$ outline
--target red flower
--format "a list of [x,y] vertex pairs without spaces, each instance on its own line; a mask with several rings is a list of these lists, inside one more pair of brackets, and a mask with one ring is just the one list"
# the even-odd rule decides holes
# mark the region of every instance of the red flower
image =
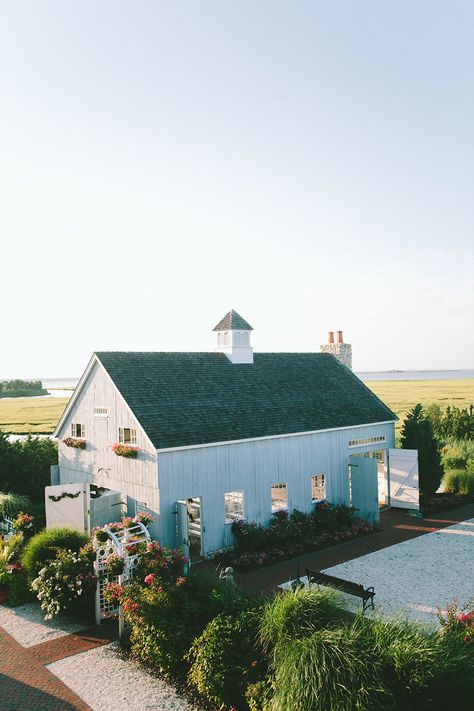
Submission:
[[149,573],[144,579],[145,584],[151,585],[154,582],[155,578],[155,574],[153,573]]

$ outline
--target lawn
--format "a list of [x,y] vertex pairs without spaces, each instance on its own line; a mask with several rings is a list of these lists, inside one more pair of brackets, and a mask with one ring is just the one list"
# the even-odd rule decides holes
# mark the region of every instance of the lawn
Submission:
[[6,432],[14,434],[21,434],[29,432],[36,433],[52,433],[58,421],[64,410],[69,398],[33,398],[27,397],[25,398],[16,398],[9,400],[0,400],[0,429]]
[[[447,380],[391,381],[372,381],[365,383],[376,394],[399,416],[400,420],[397,426],[399,428],[407,411],[417,403],[425,405],[438,402],[441,406],[454,405],[461,407],[466,407],[474,403],[474,379]],[[12,433],[19,434],[28,432],[47,433],[53,432],[69,398],[16,398],[9,400],[0,400],[0,429]]]

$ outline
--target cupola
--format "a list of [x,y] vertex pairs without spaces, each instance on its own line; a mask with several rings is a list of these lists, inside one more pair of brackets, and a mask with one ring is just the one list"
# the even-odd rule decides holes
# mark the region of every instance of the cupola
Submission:
[[249,364],[253,363],[253,350],[250,344],[250,336],[253,329],[237,312],[231,309],[224,317],[213,330],[217,333],[217,345],[214,352],[225,353],[231,362],[235,364]]

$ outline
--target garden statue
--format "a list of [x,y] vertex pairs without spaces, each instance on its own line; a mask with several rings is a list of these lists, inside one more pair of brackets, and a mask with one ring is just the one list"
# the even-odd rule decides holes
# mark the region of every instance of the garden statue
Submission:
[[228,567],[220,571],[219,576],[219,580],[225,582],[228,586],[233,587],[237,587],[233,577],[234,573],[234,569],[232,567]]

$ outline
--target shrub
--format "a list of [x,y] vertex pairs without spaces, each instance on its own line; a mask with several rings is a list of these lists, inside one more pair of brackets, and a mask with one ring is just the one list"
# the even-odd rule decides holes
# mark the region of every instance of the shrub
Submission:
[[474,472],[468,471],[464,469],[452,469],[447,471],[444,477],[444,484],[446,492],[465,495],[474,495]]
[[[0,431],[0,491],[11,492],[27,496],[34,502],[42,503],[44,499],[44,487],[50,484],[50,466],[57,463],[57,445],[50,438],[41,438],[30,435],[19,441],[10,442],[6,434]],[[22,504],[21,509],[30,510],[27,505]]]
[[474,441],[449,438],[446,441],[442,450],[442,457],[443,463],[446,469],[464,469],[468,467],[470,463],[474,463]]
[[205,699],[215,704],[220,708],[229,707],[242,708],[245,690],[249,683],[255,683],[266,671],[261,652],[257,647],[256,639],[257,631],[257,620],[253,611],[245,611],[235,615],[221,614],[210,621],[200,636],[195,639],[186,657],[191,664],[188,680]]
[[418,449],[419,481],[420,494],[434,494],[440,485],[443,474],[443,468],[438,443],[433,431],[433,427],[430,419],[426,417],[422,405],[418,403],[407,415],[402,427],[400,435],[401,447],[405,449]]
[[273,694],[272,677],[268,676],[265,678],[257,682],[248,685],[245,694],[245,699],[249,708],[249,711],[270,711],[271,707],[271,701]]
[[[70,550],[58,549],[54,560],[47,560],[30,586],[36,593],[42,609],[45,613],[45,620],[50,619],[61,612],[73,609],[92,607],[92,599],[90,594],[95,590],[96,578],[93,572],[91,561],[86,557]],[[76,605],[77,601],[85,601],[83,605]]]
[[16,517],[20,512],[20,511],[29,509],[31,505],[31,501],[27,496],[16,494],[11,492],[5,493],[0,492],[0,517],[4,516],[8,516],[12,518]]
[[28,574],[31,579],[35,578],[41,568],[46,562],[55,558],[58,549],[67,549],[77,552],[88,540],[87,535],[77,529],[65,527],[57,527],[53,528],[44,529],[30,539],[24,549],[22,557],[22,562],[27,570]]

